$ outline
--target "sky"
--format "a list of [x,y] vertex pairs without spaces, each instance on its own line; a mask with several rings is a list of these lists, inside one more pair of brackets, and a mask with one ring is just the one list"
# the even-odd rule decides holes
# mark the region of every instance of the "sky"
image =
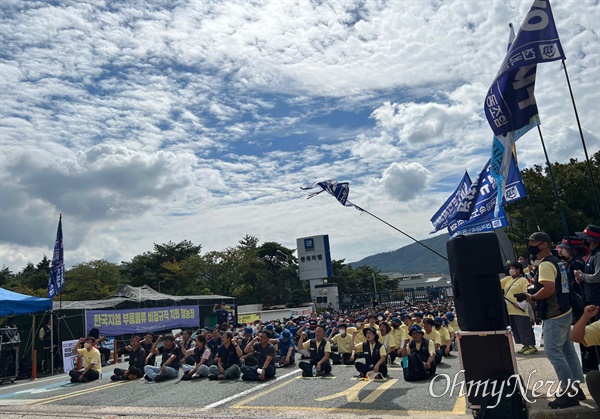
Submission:
[[[531,0],[309,1],[305,0],[251,1],[205,0],[33,1],[3,0],[0,6],[0,264],[15,272],[52,254],[58,221],[62,212],[66,267],[102,258],[118,264],[153,248],[153,244],[189,240],[206,252],[234,246],[247,234],[295,249],[297,237],[329,234],[332,258],[353,262],[376,253],[394,251],[412,241],[369,215],[342,206],[327,193],[311,198],[299,188],[326,179],[350,182],[350,200],[419,240],[430,236],[432,216],[455,188],[467,169],[474,178],[491,155],[492,132],[483,112],[484,97],[504,57],[511,23],[518,27],[533,4]],[[589,155],[600,148],[600,8],[597,0],[552,0],[552,7]],[[566,162],[585,158],[564,72],[559,61],[538,65],[535,95],[550,161]],[[520,168],[545,164],[539,135],[534,129],[516,143]]]

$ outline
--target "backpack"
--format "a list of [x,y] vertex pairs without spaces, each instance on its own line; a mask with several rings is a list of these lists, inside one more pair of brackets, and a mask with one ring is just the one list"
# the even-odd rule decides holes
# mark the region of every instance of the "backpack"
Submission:
[[403,373],[405,381],[417,381],[424,380],[429,378],[429,373],[425,369],[424,365],[417,353],[412,352],[403,359]]
[[476,416],[477,419],[527,419],[528,416],[525,401],[521,393],[520,388],[515,379],[512,379],[507,376],[502,376],[490,381],[491,384],[496,381],[496,389],[504,382],[504,386],[500,394],[493,396],[489,389],[489,393],[481,399],[481,407]]

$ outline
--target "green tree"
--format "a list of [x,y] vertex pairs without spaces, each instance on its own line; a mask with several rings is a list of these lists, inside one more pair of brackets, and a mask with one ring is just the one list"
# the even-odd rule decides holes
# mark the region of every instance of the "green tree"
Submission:
[[[524,239],[539,228],[549,234],[555,241],[559,241],[566,233],[561,214],[558,207],[547,167],[536,166],[532,168],[524,169],[521,173],[528,197],[510,204],[505,207],[510,223],[506,231],[508,236],[514,244],[518,254],[525,256],[527,251]],[[589,224],[597,224],[600,215],[596,206],[587,164],[572,158],[567,164],[556,163],[552,164],[552,168],[564,216],[569,229],[569,235],[573,235],[577,231],[581,231]],[[600,178],[600,150],[591,159],[592,169],[596,180]]]
[[115,293],[121,287],[121,270],[120,265],[101,259],[89,262],[78,264],[65,272],[65,289],[63,293],[63,298],[67,300],[82,301],[103,299]]
[[0,270],[0,287],[4,287],[13,279],[14,275],[13,273],[7,266],[3,265],[2,270]]

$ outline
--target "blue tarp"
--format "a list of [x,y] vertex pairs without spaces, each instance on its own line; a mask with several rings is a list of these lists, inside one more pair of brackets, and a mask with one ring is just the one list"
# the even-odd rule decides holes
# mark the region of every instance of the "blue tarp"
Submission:
[[50,311],[52,307],[52,299],[30,296],[14,292],[1,288],[0,289],[0,316],[17,315],[33,313],[46,311]]

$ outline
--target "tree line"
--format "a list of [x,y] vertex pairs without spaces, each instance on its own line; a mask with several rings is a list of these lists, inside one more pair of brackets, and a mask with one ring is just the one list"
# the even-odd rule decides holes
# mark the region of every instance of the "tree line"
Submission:
[[[247,235],[236,245],[220,251],[201,252],[201,246],[186,240],[176,243],[154,244],[153,251],[148,251],[134,257],[128,262],[114,263],[104,260],[96,260],[78,264],[65,271],[65,286],[61,299],[80,301],[102,299],[113,294],[124,285],[139,286],[146,284],[160,292],[173,295],[206,295],[213,294],[237,297],[237,304],[252,304],[261,303],[266,306],[281,305],[295,306],[310,301],[309,282],[299,280],[297,259],[293,254],[295,250],[287,248],[276,242],[265,242],[259,245],[258,238]],[[350,294],[372,291],[374,276],[379,290],[396,290],[397,283],[373,268],[363,266],[354,269],[343,260],[333,260],[333,277],[328,281],[338,284],[340,294]],[[0,286],[13,291],[30,295],[46,297],[51,261],[45,256],[38,264],[28,263],[19,273],[14,273],[6,266],[0,272]]]

